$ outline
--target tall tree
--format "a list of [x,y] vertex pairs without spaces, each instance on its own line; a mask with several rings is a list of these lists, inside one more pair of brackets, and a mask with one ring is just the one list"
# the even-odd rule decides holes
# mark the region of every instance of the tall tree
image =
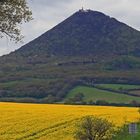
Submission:
[[15,40],[13,41],[17,42],[21,40],[23,36],[21,34],[20,25],[24,22],[30,22],[28,21],[32,20],[32,13],[28,6],[27,1],[25,0],[0,0],[0,36],[1,38],[5,36],[5,35],[9,37],[10,39],[11,40]]

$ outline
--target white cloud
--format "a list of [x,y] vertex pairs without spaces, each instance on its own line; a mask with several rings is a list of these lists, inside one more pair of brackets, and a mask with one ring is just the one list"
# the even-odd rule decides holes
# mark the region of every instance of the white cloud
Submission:
[[[28,42],[37,37],[68,17],[79,9],[83,6],[86,8],[94,10],[103,12],[106,14],[116,18],[121,21],[139,30],[140,30],[140,19],[139,21],[140,13],[140,9],[139,4],[140,6],[140,1],[138,0],[28,0],[30,6],[33,12],[33,14],[34,20],[27,24],[24,24],[22,28],[23,34],[25,35],[24,42],[25,45]],[[19,44],[10,43],[9,40],[7,44],[7,39],[1,39],[0,42],[0,55],[6,54],[18,48],[24,44]]]

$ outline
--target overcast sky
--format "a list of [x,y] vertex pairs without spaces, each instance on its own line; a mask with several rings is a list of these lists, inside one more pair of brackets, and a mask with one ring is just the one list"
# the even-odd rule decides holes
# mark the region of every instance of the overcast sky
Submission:
[[33,13],[33,16],[34,20],[29,23],[24,24],[21,28],[22,32],[25,37],[22,44],[21,43],[17,44],[12,43],[7,39],[6,38],[0,39],[0,55],[6,54],[18,48],[32,40],[48,30],[71,15],[75,12],[79,10],[82,6],[86,9],[89,9],[103,12],[108,15],[112,17],[114,17],[138,30],[140,30],[140,0],[28,0],[29,5]]

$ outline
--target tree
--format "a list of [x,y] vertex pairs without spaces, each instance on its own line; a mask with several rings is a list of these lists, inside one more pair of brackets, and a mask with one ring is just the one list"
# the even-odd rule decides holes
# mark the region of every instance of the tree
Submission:
[[77,93],[74,97],[75,102],[79,102],[83,101],[84,95],[83,93]]
[[133,99],[130,103],[131,105],[135,107],[139,107],[140,106],[139,102],[138,102],[134,100]]
[[103,100],[97,100],[96,103],[96,105],[109,105],[109,103],[107,101]]
[[92,100],[89,100],[88,103],[90,105],[94,105],[96,103]]
[[32,13],[29,8],[26,0],[0,0],[0,36],[1,38],[5,36],[9,37],[11,39],[9,40],[14,40],[16,42],[20,41],[23,37],[21,34],[20,27],[20,25],[24,22],[30,22],[28,21],[32,20]]
[[77,93],[74,97],[68,98],[65,102],[65,104],[86,104],[84,101],[84,94],[82,93]]
[[87,117],[84,117],[80,124],[79,124],[75,133],[75,139],[78,140],[110,140],[113,136],[114,132],[114,128],[113,124],[109,122],[105,119],[98,118],[90,116],[85,116]]
[[140,109],[139,107],[138,112],[140,115]]
[[48,103],[52,104],[52,103],[56,102],[56,97],[51,95],[46,96],[48,97],[42,99],[41,102],[44,103]]

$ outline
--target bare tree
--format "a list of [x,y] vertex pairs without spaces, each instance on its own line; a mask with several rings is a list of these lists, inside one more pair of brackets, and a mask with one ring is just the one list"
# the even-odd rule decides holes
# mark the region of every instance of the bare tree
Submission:
[[84,117],[81,121],[76,130],[75,135],[76,136],[74,136],[76,140],[110,140],[112,137],[115,131],[114,132],[114,127],[112,123],[109,122],[105,119],[98,118],[90,116],[86,116],[88,117]]

